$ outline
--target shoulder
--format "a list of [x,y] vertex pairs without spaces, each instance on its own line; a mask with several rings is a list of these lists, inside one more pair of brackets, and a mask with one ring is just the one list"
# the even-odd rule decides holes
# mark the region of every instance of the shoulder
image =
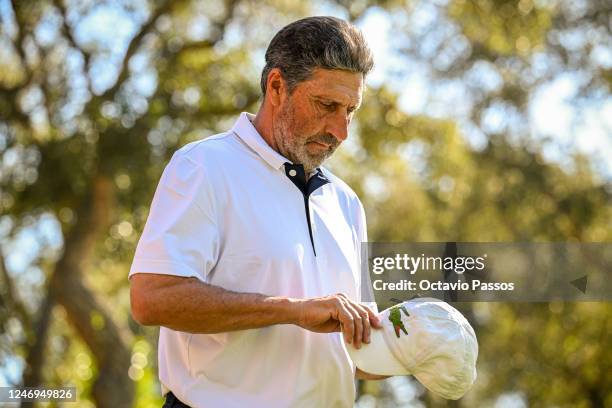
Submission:
[[192,167],[196,167],[198,171],[206,173],[208,178],[212,180],[220,180],[225,179],[232,174],[246,162],[252,154],[249,150],[236,134],[232,131],[228,131],[203,138],[189,143],[176,150],[171,160],[171,163],[183,163],[183,166]]
[[210,136],[188,143],[177,150],[173,155],[173,159],[190,160],[193,164],[205,167],[212,165],[214,160],[219,160],[223,161],[227,156],[231,156],[236,148],[235,134],[230,131]]
[[178,192],[187,195],[187,191],[193,192],[203,186],[213,189],[219,174],[219,168],[225,164],[232,163],[228,160],[236,160],[234,134],[230,132],[225,132],[191,142],[177,149],[165,167],[160,182],[168,187],[171,187]]
[[160,179],[159,185],[179,196],[194,201],[208,214],[210,219],[214,219],[214,215],[220,205],[216,203],[223,198],[223,189],[222,166],[231,166],[232,161],[238,160],[236,156],[236,136],[231,132],[225,132],[191,142],[176,150],[167,164]]

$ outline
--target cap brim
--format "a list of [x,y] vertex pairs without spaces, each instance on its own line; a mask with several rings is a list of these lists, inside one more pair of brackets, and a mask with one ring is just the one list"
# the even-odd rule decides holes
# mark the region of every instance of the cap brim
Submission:
[[384,331],[389,330],[393,331],[393,327],[384,323],[383,314],[379,315],[383,324],[383,328],[379,329],[371,328],[370,344],[363,343],[360,349],[356,349],[352,344],[347,345],[348,352],[355,365],[362,371],[372,374],[381,375],[406,375],[410,374],[406,368],[394,357],[386,343],[384,336]]

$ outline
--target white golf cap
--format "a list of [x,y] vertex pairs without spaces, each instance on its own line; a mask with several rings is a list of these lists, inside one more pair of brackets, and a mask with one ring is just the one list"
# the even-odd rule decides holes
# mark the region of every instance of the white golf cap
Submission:
[[417,298],[402,303],[385,310],[378,315],[381,321],[383,329],[372,329],[370,342],[357,349],[352,345],[347,346],[351,358],[359,369],[368,373],[382,375],[413,375],[428,389],[441,397],[454,400],[462,397],[476,380],[476,361],[478,353],[478,343],[473,329],[463,315],[449,304],[434,298]]

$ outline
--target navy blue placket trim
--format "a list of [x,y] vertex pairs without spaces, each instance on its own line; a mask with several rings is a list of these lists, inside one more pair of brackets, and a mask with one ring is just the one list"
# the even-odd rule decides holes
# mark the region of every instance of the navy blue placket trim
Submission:
[[309,197],[311,193],[315,191],[320,187],[330,182],[328,178],[317,168],[315,174],[307,180],[303,165],[299,164],[292,164],[287,162],[285,165],[285,174],[301,192],[303,196],[306,216],[310,239],[314,254],[316,257],[316,252],[313,235],[310,215],[309,202]]

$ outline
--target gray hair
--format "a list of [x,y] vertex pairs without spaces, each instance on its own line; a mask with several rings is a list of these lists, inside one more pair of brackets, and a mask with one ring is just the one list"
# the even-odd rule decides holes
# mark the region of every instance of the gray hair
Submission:
[[310,78],[315,68],[342,70],[361,74],[365,77],[372,69],[374,64],[372,53],[359,29],[347,22],[338,18],[325,16],[317,16],[302,19],[294,22],[281,29],[274,37],[266,50],[265,59],[266,63],[261,76],[261,87],[262,93],[265,97],[268,75],[273,68],[279,68],[283,78],[287,83],[290,94],[294,90],[297,84]]

